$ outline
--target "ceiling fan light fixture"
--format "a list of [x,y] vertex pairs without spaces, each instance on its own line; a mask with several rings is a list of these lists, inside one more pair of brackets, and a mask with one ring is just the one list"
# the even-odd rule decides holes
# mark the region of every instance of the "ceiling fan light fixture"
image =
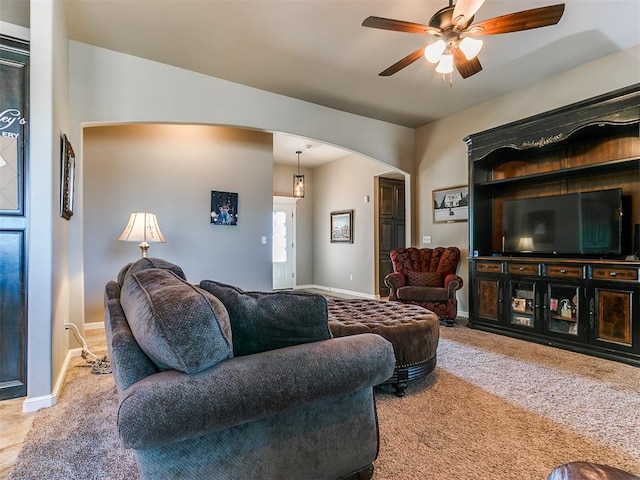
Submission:
[[441,57],[444,52],[446,47],[446,43],[441,38],[439,40],[425,48],[424,55],[427,60],[432,63],[437,63],[440,61]]
[[468,61],[476,57],[479,53],[483,45],[483,41],[481,40],[469,37],[464,37],[458,46],[465,56]]
[[449,53],[444,53],[441,57],[437,67],[436,68],[436,73],[447,74],[452,73],[453,69],[453,55]]
[[449,0],[449,6],[441,9],[432,16],[427,25],[400,20],[373,16],[368,17],[361,25],[367,27],[422,35],[426,34],[440,38],[432,44],[426,44],[398,61],[380,73],[379,76],[389,77],[423,57],[431,63],[437,64],[436,71],[444,75],[451,74],[454,68],[454,59],[451,53],[455,53],[455,67],[464,79],[481,72],[482,68],[477,57],[483,42],[474,37],[481,35],[492,35],[523,31],[557,24],[562,17],[565,9],[564,3],[514,12],[485,20],[474,25],[475,14],[486,0],[456,0]]

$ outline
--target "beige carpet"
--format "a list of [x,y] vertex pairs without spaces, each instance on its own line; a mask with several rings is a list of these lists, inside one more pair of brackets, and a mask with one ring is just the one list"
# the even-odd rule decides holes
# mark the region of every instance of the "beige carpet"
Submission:
[[634,367],[457,326],[451,330],[441,326],[441,342],[438,350],[439,364],[435,374],[409,387],[407,397],[398,400],[390,394],[377,396],[381,431],[381,451],[376,466],[378,479],[544,479],[554,466],[573,460],[584,460],[612,465],[640,474],[640,370]]
[[[377,392],[381,444],[374,480],[544,479],[553,466],[573,460],[584,460],[608,464],[640,474],[640,369],[633,367],[465,328],[459,325],[454,328],[441,327],[441,342],[438,350],[439,364],[434,374],[410,384],[405,398],[397,398],[387,386]],[[111,375],[94,376],[80,359],[72,364],[58,406],[38,412],[17,463],[9,479],[136,479],[134,456],[120,446],[115,429],[116,390]]]

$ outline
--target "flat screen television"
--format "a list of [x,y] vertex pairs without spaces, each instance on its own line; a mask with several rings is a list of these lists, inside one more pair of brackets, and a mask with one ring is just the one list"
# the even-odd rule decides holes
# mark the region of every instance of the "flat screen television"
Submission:
[[509,255],[541,255],[609,257],[622,255],[622,193],[620,188],[614,189],[542,197],[507,200],[503,201],[503,253]]

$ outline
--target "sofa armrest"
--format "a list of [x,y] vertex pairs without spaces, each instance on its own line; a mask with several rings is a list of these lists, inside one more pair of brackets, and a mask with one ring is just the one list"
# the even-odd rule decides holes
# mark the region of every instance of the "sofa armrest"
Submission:
[[455,296],[455,291],[460,290],[463,285],[463,279],[456,274],[450,274],[445,277],[444,281],[444,285],[447,289],[450,297]]
[[392,344],[377,334],[362,334],[288,347],[226,360],[200,373],[188,374],[172,370],[151,375],[132,385],[122,393],[118,414],[118,428],[125,447],[137,449],[150,449],[264,418],[321,400],[350,394],[379,384],[391,377],[395,366],[395,358]]
[[405,286],[405,278],[403,274],[399,272],[391,272],[384,277],[384,283],[390,290],[389,298],[393,300],[397,299],[397,295],[396,293],[398,289]]

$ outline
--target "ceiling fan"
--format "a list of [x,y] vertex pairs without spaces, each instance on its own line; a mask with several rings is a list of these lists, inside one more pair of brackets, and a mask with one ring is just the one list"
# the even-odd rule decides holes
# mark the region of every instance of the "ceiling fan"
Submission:
[[514,32],[558,24],[566,5],[560,4],[527,10],[496,17],[473,24],[474,16],[485,0],[459,0],[453,6],[453,0],[449,0],[449,5],[435,13],[427,25],[373,16],[368,17],[361,25],[368,27],[409,33],[426,34],[436,37],[436,41],[411,53],[380,73],[379,76],[391,76],[424,56],[430,63],[437,63],[436,72],[444,74],[451,73],[454,65],[464,79],[481,71],[482,67],[477,57],[483,42],[475,37],[485,35],[491,35]]

